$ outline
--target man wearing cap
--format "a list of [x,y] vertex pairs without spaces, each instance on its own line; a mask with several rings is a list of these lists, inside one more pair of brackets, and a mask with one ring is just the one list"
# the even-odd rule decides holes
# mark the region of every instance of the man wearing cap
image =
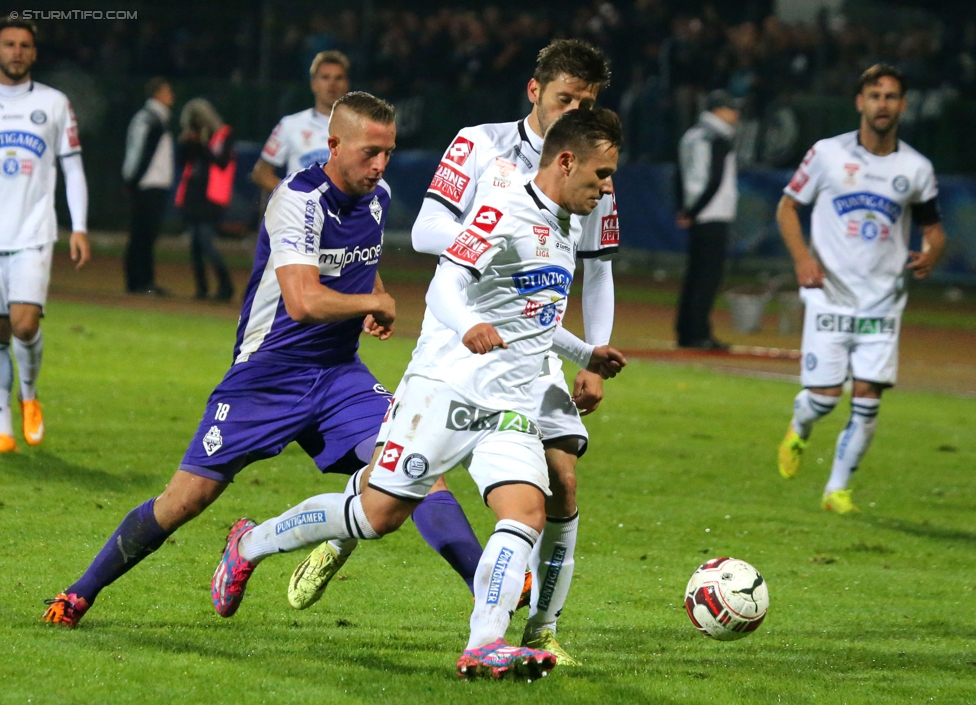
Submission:
[[679,144],[680,208],[675,221],[679,227],[689,229],[689,256],[679,304],[676,325],[678,347],[708,350],[726,350],[729,346],[713,337],[709,319],[722,276],[728,240],[729,223],[735,219],[738,194],[734,138],[742,102],[723,90],[714,90],[706,98],[706,110],[701,113],[698,123],[685,132]]

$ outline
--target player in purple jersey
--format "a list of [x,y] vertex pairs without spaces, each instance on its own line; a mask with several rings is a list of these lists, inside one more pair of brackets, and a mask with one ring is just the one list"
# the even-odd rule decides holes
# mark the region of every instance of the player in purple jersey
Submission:
[[389,405],[389,395],[357,357],[358,339],[363,329],[382,340],[392,335],[396,304],[385,292],[377,270],[391,194],[382,177],[395,143],[394,107],[366,93],[353,92],[335,102],[330,129],[330,161],[290,175],[273,194],[261,230],[238,329],[233,364],[208,401],[200,426],[177,471],[162,494],[130,511],[80,579],[51,601],[43,619],[48,622],[74,627],[102,590],[162,545],[166,538],[216,500],[240,470],[254,461],[275,456],[295,440],[324,472],[352,473],[369,463],[379,427]]

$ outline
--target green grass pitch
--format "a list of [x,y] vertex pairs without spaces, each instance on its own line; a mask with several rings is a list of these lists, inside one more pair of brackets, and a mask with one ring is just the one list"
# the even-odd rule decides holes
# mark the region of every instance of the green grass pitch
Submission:
[[[424,545],[411,524],[381,542],[363,543],[319,606],[297,613],[285,602],[286,581],[300,554],[270,558],[256,571],[239,614],[228,621],[213,614],[207,589],[229,525],[244,514],[263,520],[314,493],[340,490],[346,478],[319,475],[298,448],[246,470],[210,510],[175,535],[160,551],[105,591],[77,631],[54,629],[41,623],[42,602],[73,582],[129,508],[160,492],[180,460],[209,392],[229,365],[234,325],[230,320],[54,303],[45,322],[46,356],[40,387],[49,434],[43,446],[0,459],[0,703],[484,702],[489,703],[837,703],[972,702],[976,697],[976,486],[973,400],[896,391],[885,396],[875,443],[852,484],[863,513],[853,518],[825,514],[818,504],[836,436],[846,420],[846,403],[817,427],[798,479],[787,483],[774,470],[775,448],[786,426],[796,386],[638,361],[608,385],[605,405],[588,419],[592,450],[580,463],[581,524],[575,583],[560,624],[560,641],[585,665],[562,669],[536,684],[459,681],[452,669],[466,639],[471,596],[445,563]],[[768,581],[772,607],[761,629],[743,641],[722,644],[699,636],[683,611],[685,581],[702,561],[721,554],[742,558],[757,566]],[[362,355],[382,382],[392,389],[409,356],[412,340],[366,341]],[[483,541],[494,523],[469,479],[459,470],[448,477]],[[517,638],[525,617],[514,617],[511,636]]]

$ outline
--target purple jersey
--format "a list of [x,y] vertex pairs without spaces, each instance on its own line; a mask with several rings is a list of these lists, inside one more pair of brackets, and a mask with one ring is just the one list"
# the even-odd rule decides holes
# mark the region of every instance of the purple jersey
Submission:
[[355,197],[344,194],[327,177],[320,164],[287,176],[273,193],[260,229],[252,273],[245,293],[234,352],[234,364],[250,361],[328,366],[355,360],[363,321],[362,317],[330,323],[308,324],[296,322],[287,314],[275,271],[278,267],[294,264],[318,266],[320,283],[342,294],[372,294],[383,243],[383,232],[390,201],[390,187],[382,180],[370,195]]

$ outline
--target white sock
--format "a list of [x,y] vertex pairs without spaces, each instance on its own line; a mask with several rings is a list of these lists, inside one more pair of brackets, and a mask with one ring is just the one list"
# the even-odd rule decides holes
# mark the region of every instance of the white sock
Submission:
[[525,635],[530,639],[546,629],[556,630],[556,622],[565,604],[574,572],[574,556],[579,524],[578,510],[571,518],[548,519],[545,528],[532,553],[529,564],[533,572],[532,599],[530,614],[525,629]]
[[[348,556],[354,551],[358,544],[358,538],[349,538],[347,539],[333,539],[328,542],[336,551],[339,556]],[[344,493],[347,496],[361,495],[361,489],[360,484],[362,475],[366,468],[364,467],[351,475],[347,483]]]
[[810,436],[814,423],[830,413],[838,403],[840,398],[832,396],[813,393],[804,388],[795,398],[794,405],[793,428],[804,441]]
[[8,344],[0,344],[0,434],[13,435],[10,403],[13,380],[13,368]]
[[854,397],[851,403],[851,415],[848,423],[838,437],[831,474],[825,489],[825,494],[846,488],[852,474],[857,468],[861,460],[871,444],[877,425],[877,417],[881,399]]
[[32,341],[25,342],[13,336],[13,351],[17,364],[20,383],[20,399],[24,401],[30,401],[36,398],[36,381],[40,370],[43,352],[43,338],[42,331],[39,327]]
[[470,636],[467,648],[475,648],[492,642],[504,636],[521,594],[525,571],[532,548],[539,538],[539,532],[524,524],[511,520],[499,520],[483,551],[474,578],[475,604],[470,621]]
[[369,524],[363,511],[360,497],[331,493],[310,498],[277,517],[266,521],[243,536],[238,547],[242,556],[252,562],[257,562],[274,553],[288,552],[316,545],[328,540],[358,538],[371,539],[379,537]]

